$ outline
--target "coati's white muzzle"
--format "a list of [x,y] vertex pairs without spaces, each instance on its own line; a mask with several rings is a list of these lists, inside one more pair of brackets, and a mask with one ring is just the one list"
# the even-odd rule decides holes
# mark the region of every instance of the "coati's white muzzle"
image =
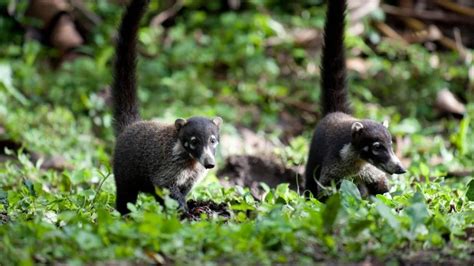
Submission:
[[206,169],[210,169],[215,167],[215,156],[209,146],[205,146],[202,154],[198,160]]
[[406,172],[406,170],[402,165],[400,160],[399,159],[391,149],[390,152],[390,159],[385,163],[380,165],[383,170],[390,174],[402,174]]

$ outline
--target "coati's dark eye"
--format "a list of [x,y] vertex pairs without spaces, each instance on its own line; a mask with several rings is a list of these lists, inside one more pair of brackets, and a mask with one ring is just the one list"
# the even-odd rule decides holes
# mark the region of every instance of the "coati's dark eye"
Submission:
[[216,144],[217,142],[216,138],[215,137],[211,137],[210,140],[211,144]]
[[199,143],[199,139],[195,138],[197,137],[192,137],[190,141],[189,142],[191,143],[190,148],[194,150]]
[[372,149],[378,151],[376,150],[380,150],[382,147],[382,146],[379,142],[374,142],[372,145]]

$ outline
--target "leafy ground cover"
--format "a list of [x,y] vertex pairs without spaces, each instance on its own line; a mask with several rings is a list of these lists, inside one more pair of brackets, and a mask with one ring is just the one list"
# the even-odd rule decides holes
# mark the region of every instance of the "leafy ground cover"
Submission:
[[[468,265],[473,263],[474,182],[473,178],[474,153],[472,88],[472,65],[450,52],[431,53],[418,44],[405,47],[387,40],[376,42],[366,36],[348,36],[350,58],[363,58],[368,67],[365,73],[350,71],[351,91],[357,115],[379,120],[389,117],[399,153],[409,167],[406,175],[392,177],[390,193],[362,200],[353,182],[346,181],[325,204],[314,199],[306,200],[285,183],[273,188],[263,185],[264,195],[257,200],[246,187],[223,187],[213,172],[191,195],[190,199],[198,201],[212,200],[221,212],[203,211],[201,216],[183,220],[174,201],[166,197],[166,206],[159,206],[151,196],[141,195],[130,216],[123,218],[114,210],[114,187],[110,164],[113,142],[110,114],[106,97],[113,54],[113,35],[122,8],[104,1],[88,6],[104,20],[82,49],[83,56],[54,68],[47,63],[54,52],[34,41],[24,41],[20,33],[12,30],[0,33],[0,142],[2,149],[0,171],[0,265],[47,263],[79,264],[101,262],[200,264],[311,264],[315,262],[429,263]],[[171,26],[154,28],[144,24],[140,34],[140,95],[144,117],[156,117],[165,120],[193,115],[224,116],[224,134],[235,135],[238,127],[249,127],[261,132],[277,146],[274,152],[289,166],[304,165],[312,128],[319,117],[317,100],[319,92],[318,50],[300,45],[284,33],[296,28],[322,28],[324,7],[318,4],[251,3],[240,11],[226,10],[219,6],[203,9],[204,1],[189,2]],[[433,104],[436,93],[446,87],[467,101],[467,115],[461,120],[437,117]],[[282,39],[276,46],[267,44],[275,37]],[[1,16],[0,24],[8,26],[10,19]],[[157,13],[158,6],[152,4],[150,13]]]

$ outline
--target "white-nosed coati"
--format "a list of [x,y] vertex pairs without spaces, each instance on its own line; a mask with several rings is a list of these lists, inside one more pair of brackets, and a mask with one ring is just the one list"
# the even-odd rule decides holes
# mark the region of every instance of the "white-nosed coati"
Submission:
[[116,186],[116,208],[122,214],[128,213],[127,203],[135,203],[139,192],[152,193],[158,201],[163,202],[155,193],[155,186],[169,189],[171,197],[177,200],[181,208],[187,209],[185,197],[195,183],[205,174],[206,170],[215,166],[215,155],[216,147],[219,141],[219,128],[222,122],[221,118],[208,119],[201,117],[195,117],[188,119],[177,119],[174,124],[166,124],[153,121],[142,121],[139,114],[137,100],[136,69],[136,57],[137,33],[140,21],[146,10],[149,0],[132,0],[124,15],[120,26],[116,51],[115,73],[112,89],[114,124],[116,143],[113,161],[113,168]]
[[400,174],[406,171],[394,153],[392,147],[392,139],[386,124],[370,120],[362,120],[352,117],[348,96],[344,46],[344,30],[345,24],[346,0],[327,0],[328,3],[324,33],[324,44],[322,54],[321,79],[321,98],[322,112],[324,116],[315,129],[310,148],[305,174],[306,183],[305,189],[312,192],[314,196],[322,197],[322,188],[334,182],[338,184],[342,177],[355,177],[362,194],[368,193],[373,194],[384,193],[388,191],[388,184],[386,174]]

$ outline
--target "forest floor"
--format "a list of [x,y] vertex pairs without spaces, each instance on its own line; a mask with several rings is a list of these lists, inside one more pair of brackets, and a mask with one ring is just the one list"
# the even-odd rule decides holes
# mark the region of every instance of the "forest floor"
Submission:
[[[132,212],[124,218],[114,209],[115,187],[110,163],[114,140],[111,126],[110,89],[114,34],[122,10],[121,6],[105,1],[87,5],[102,20],[89,34],[75,55],[63,61],[57,51],[27,37],[6,17],[0,17],[5,28],[0,37],[0,265],[62,264],[174,264],[217,265],[223,264],[256,265],[291,264],[418,265],[423,264],[474,265],[474,122],[474,82],[473,51],[468,47],[462,52],[449,50],[437,41],[408,44],[381,35],[370,22],[380,21],[380,10],[361,21],[364,31],[357,35],[350,31],[346,37],[350,90],[355,115],[380,121],[389,120],[396,152],[409,172],[391,177],[389,193],[363,199],[352,181],[346,179],[326,202],[303,197],[299,188],[313,128],[320,118],[319,97],[319,68],[321,32],[325,7],[304,2],[292,4],[247,3],[235,11],[222,4],[211,7],[199,1],[187,2],[175,17],[158,26],[149,23],[163,8],[154,3],[140,30],[139,95],[143,117],[173,122],[175,118],[195,115],[220,116],[224,119],[217,167],[188,195],[189,213],[182,213],[164,190],[165,205],[161,206],[149,195],[140,195],[136,205],[128,205]],[[19,4],[16,18],[26,23]]]

